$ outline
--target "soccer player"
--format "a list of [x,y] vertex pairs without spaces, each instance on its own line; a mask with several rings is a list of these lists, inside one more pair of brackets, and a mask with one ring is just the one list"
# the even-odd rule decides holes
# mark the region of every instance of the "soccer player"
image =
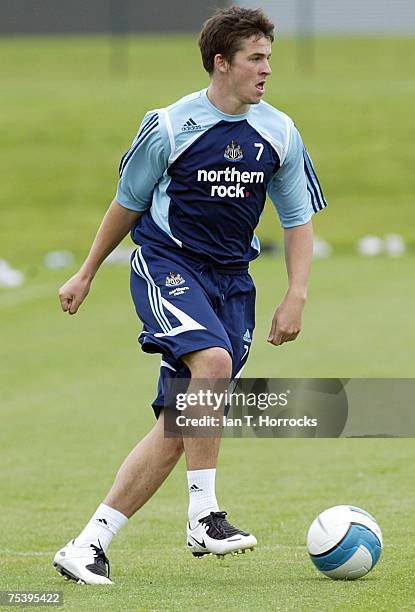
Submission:
[[230,379],[238,377],[247,360],[255,325],[255,287],[248,273],[249,262],[259,254],[259,242],[254,233],[268,193],[277,210],[284,232],[288,288],[272,319],[268,341],[275,346],[294,340],[300,332],[312,255],[313,235],[311,217],[327,205],[309,156],[292,119],[263,101],[266,81],[271,74],[270,60],[274,26],[261,11],[234,7],[219,11],[204,24],[199,40],[203,64],[210,77],[209,88],[191,94],[168,107],[148,112],[120,166],[120,177],[116,195],[104,217],[89,254],[79,271],[59,291],[62,310],[74,315],[90,291],[91,282],[103,261],[129,232],[137,246],[131,258],[131,291],[136,310],[144,328],[138,339],[144,352],[162,354],[158,392],[153,408],[158,422],[125,459],[109,492],[81,533],[55,554],[54,565],[64,577],[90,584],[111,584],[107,551],[113,537],[159,488],[184,452],[186,457],[189,500],[187,528],[187,547],[196,557],[211,553],[222,555],[255,547],[254,535],[230,525],[215,496],[215,478],[220,437],[165,437],[164,432],[164,392],[167,379],[190,377],[189,390],[196,379]]

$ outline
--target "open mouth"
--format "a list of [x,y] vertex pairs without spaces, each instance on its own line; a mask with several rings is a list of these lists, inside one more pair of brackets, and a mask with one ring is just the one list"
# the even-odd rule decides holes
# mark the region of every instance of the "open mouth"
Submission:
[[257,91],[262,94],[264,93],[265,89],[265,81],[260,81],[256,86]]

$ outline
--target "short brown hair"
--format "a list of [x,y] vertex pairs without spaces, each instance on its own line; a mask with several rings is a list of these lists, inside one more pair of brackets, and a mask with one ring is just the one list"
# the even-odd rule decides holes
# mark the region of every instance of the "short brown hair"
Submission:
[[272,43],[274,39],[274,25],[266,16],[261,9],[249,9],[235,6],[225,9],[220,9],[204,23],[198,40],[204,68],[211,75],[214,70],[214,59],[217,54],[221,54],[230,64],[234,56],[242,47],[242,40],[254,36],[258,38],[267,37]]

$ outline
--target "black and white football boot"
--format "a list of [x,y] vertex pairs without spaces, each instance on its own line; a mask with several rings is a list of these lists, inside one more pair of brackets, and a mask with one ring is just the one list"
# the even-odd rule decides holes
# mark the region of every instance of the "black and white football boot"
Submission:
[[224,555],[231,553],[235,554],[244,553],[248,549],[253,550],[257,543],[255,536],[239,529],[228,523],[226,519],[227,513],[223,511],[217,511],[197,520],[193,527],[188,521],[187,530],[187,546],[189,551],[196,557],[200,557],[210,554],[216,554],[218,558],[224,558]]
[[88,546],[77,546],[74,539],[56,553],[53,564],[56,570],[67,580],[73,580],[80,584],[101,584],[109,585],[114,583],[109,579],[110,571],[109,561],[99,542],[97,546],[92,544]]

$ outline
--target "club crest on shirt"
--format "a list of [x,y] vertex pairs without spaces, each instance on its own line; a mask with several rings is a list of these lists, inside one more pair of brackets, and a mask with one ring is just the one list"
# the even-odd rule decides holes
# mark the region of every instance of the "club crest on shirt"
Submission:
[[241,145],[240,145],[233,140],[232,140],[231,144],[228,145],[225,150],[224,155],[225,159],[229,160],[230,161],[238,161],[242,159],[243,159],[243,151]]
[[185,281],[182,276],[178,273],[174,272],[170,272],[170,274],[166,277],[166,281],[165,285],[168,287],[176,287],[185,283]]

